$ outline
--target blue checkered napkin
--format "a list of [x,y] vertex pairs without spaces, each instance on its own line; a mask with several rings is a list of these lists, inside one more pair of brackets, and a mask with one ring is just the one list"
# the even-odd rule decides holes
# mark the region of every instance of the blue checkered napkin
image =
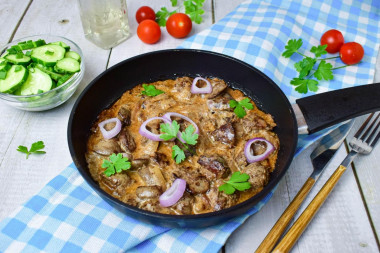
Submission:
[[[62,251],[67,252],[117,252],[121,251],[140,252],[217,252],[229,236],[244,220],[257,211],[270,199],[274,190],[248,213],[225,223],[203,229],[169,229],[139,222],[113,209],[96,194],[83,180],[73,164],[55,178],[36,195],[14,212],[12,216],[0,222],[0,252],[37,252],[41,251],[52,252]],[[303,48],[308,49],[317,44],[322,33],[332,27],[342,31],[347,41],[356,41],[364,45],[366,54],[361,64],[334,71],[335,80],[320,83],[320,92],[362,84],[371,83],[373,79],[377,52],[380,40],[380,2],[376,0],[363,3],[359,0],[341,1],[329,0],[323,1],[269,1],[256,0],[243,3],[212,27],[188,39],[181,47],[186,48],[197,48],[219,52],[238,58],[260,69],[278,84],[292,102],[301,96],[289,84],[291,78],[297,75],[292,65],[300,58],[286,59],[280,56],[287,41],[291,38],[302,38],[304,42]],[[320,137],[320,133],[299,139],[297,154],[311,143]],[[339,60],[332,63],[340,66]]]

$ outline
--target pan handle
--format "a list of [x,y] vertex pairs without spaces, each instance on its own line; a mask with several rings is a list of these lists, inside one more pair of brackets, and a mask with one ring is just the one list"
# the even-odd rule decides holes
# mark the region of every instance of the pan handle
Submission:
[[[300,131],[301,134],[306,132],[310,134],[318,131],[333,125],[361,115],[380,110],[380,83],[376,83],[374,84],[370,84],[332,91],[318,94],[296,100],[297,104],[303,116],[298,115],[296,120],[300,123],[303,117],[307,127],[307,131]],[[293,106],[293,108],[297,108],[297,106]],[[297,110],[295,110],[296,116],[297,114]]]

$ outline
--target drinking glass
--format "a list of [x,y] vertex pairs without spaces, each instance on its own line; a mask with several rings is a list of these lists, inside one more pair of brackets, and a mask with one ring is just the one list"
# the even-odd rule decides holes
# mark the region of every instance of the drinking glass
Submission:
[[128,18],[126,0],[78,0],[81,19],[85,37],[96,45],[104,49],[109,49],[119,44],[130,36],[130,30],[128,22]]

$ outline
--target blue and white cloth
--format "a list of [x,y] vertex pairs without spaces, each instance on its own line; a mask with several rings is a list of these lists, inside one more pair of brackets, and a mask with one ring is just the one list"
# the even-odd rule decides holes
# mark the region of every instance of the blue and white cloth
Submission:
[[[0,252],[82,252],[122,252],[216,252],[223,246],[229,235],[251,215],[258,211],[273,195],[273,191],[248,213],[221,224],[203,229],[172,229],[139,222],[112,208],[95,193],[84,181],[72,164],[50,182],[36,195],[16,210],[11,216],[0,222]],[[292,102],[301,97],[288,82],[297,74],[292,64],[301,58],[294,56],[290,59],[280,57],[288,40],[292,38],[302,38],[304,43],[301,50],[309,50],[311,46],[319,44],[319,40],[324,31],[334,28],[342,31],[346,41],[356,41],[364,46],[365,56],[361,64],[334,71],[334,80],[327,82],[320,82],[319,92],[366,84],[373,81],[377,53],[380,41],[380,1],[376,0],[371,1],[349,0],[340,1],[332,0],[317,1],[255,0],[243,3],[221,20],[208,29],[186,40],[181,47],[209,50],[229,55],[251,64],[265,73],[281,88]],[[319,133],[299,139],[297,154],[323,134]],[[342,64],[338,59],[331,62],[336,66]]]

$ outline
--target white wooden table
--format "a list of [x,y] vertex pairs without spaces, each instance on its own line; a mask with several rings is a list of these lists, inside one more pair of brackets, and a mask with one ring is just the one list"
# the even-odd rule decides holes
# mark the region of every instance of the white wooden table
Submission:
[[[156,10],[163,6],[170,6],[170,1],[127,0],[130,24],[132,35],[128,40],[111,50],[101,50],[85,39],[81,25],[76,0],[61,1],[47,0],[1,0],[0,5],[0,44],[5,44],[15,39],[36,34],[48,33],[64,36],[76,42],[83,50],[86,68],[85,76],[74,96],[64,105],[46,112],[26,112],[14,109],[2,103],[0,107],[0,220],[6,217],[18,206],[35,194],[50,180],[72,162],[69,152],[66,136],[68,118],[73,104],[84,87],[96,76],[109,67],[129,57],[154,50],[176,48],[183,40],[171,38],[163,28],[161,41],[154,45],[146,45],[139,40],[136,34],[137,23],[134,18],[136,10],[143,5],[149,5]],[[293,249],[293,252],[379,252],[380,216],[380,144],[370,155],[357,158],[352,169],[348,170],[301,238]],[[226,252],[253,252],[260,243],[312,171],[309,155],[314,147],[311,147],[295,159],[291,167],[272,198],[261,211],[253,216],[231,236],[223,249]],[[205,2],[206,12],[203,24],[193,26],[192,34],[200,31],[223,17],[243,0],[210,0]],[[42,156],[31,156],[27,161],[24,155],[16,151],[18,145],[29,145],[38,140],[45,141],[47,154]],[[339,151],[307,200],[309,202],[347,153],[346,147],[342,146]],[[363,118],[356,121],[356,130]],[[379,68],[378,63],[377,81],[380,81]]]

